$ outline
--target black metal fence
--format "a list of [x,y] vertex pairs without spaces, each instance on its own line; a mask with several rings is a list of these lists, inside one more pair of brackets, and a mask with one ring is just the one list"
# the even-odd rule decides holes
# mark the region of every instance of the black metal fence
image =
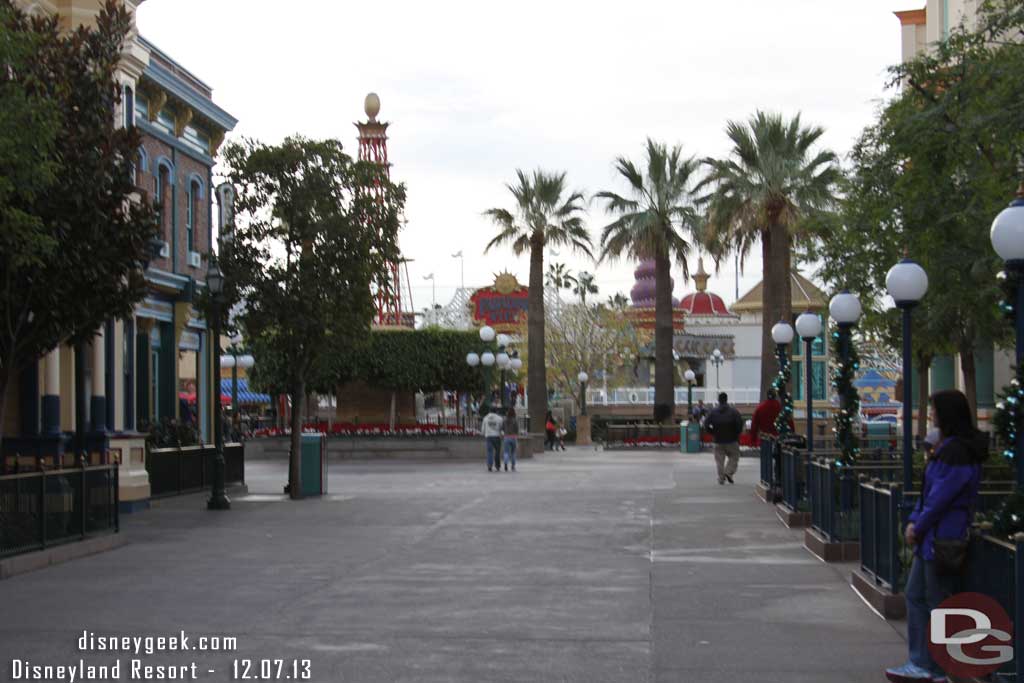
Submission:
[[861,480],[859,487],[858,502],[860,517],[861,571],[877,584],[895,593],[902,589],[903,565],[901,559],[902,548],[901,529],[901,510],[903,499],[901,488],[896,484],[876,480]]
[[[975,529],[969,547],[967,565],[962,588],[966,592],[977,592],[990,596],[1004,608],[1014,624],[1019,623],[1017,615],[1024,614],[1024,561],[1018,563],[1018,558],[1024,559],[1024,544],[1020,541],[1006,541],[984,534],[981,530]],[[1015,661],[1007,663],[1001,668],[1000,673],[1009,675],[1009,680],[1015,680],[1011,674],[1017,670],[1017,657],[1024,656],[1024,629],[1015,628]]]
[[782,445],[780,454],[781,470],[782,503],[792,511],[800,510],[804,504],[807,473],[807,462],[806,451],[793,447]]
[[620,424],[610,423],[605,425],[604,434],[604,444],[607,449],[618,445],[635,447],[646,446],[677,446],[680,442],[680,428],[678,424]]
[[119,531],[118,465],[101,465],[0,475],[0,556],[9,556],[42,549],[53,545]]
[[[209,487],[212,483],[216,449],[213,445],[204,445],[176,448],[149,449],[146,459],[146,465],[149,476],[152,497],[161,497],[201,491]],[[224,444],[225,472],[225,481],[228,485],[245,483],[244,445],[240,443]]]
[[778,443],[776,439],[769,437],[762,437],[760,444],[760,481],[761,485],[770,491],[776,486],[775,458]]

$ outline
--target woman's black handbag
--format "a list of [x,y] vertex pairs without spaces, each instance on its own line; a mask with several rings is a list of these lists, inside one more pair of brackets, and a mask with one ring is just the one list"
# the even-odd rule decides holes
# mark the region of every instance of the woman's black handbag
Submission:
[[969,539],[942,539],[936,538],[933,543],[935,568],[939,575],[948,576],[960,576],[966,567]]

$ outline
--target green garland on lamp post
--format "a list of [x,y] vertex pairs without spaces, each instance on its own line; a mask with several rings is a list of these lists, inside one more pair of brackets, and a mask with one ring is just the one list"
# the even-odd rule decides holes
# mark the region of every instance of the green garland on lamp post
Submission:
[[860,450],[856,443],[853,426],[855,418],[859,413],[860,405],[859,394],[853,382],[860,367],[860,359],[854,343],[849,339],[845,358],[842,352],[844,334],[850,335],[849,331],[837,330],[832,333],[834,353],[841,360],[833,370],[832,383],[839,400],[839,406],[834,415],[834,432],[837,445],[842,452],[844,461],[848,463],[855,460],[859,456]]
[[781,320],[771,328],[771,336],[776,345],[776,354],[779,370],[772,384],[781,405],[781,409],[775,420],[774,425],[779,438],[782,439],[792,434],[793,414],[793,401],[788,389],[791,378],[791,363],[788,349],[794,338],[794,331],[792,325],[785,320]]

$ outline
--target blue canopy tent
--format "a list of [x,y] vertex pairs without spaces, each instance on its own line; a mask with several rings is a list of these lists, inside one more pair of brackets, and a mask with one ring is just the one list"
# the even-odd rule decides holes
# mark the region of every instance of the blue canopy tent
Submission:
[[[240,405],[272,404],[272,399],[270,395],[251,391],[246,378],[239,378],[237,381],[238,395],[238,401]],[[233,380],[230,378],[221,378],[221,392],[222,396],[232,397]]]

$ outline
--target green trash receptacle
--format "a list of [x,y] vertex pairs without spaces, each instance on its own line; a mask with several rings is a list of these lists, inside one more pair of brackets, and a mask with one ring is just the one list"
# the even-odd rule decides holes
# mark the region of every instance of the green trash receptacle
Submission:
[[303,433],[301,443],[301,486],[302,496],[319,496],[327,493],[327,469],[326,446],[326,435],[322,433]]
[[680,424],[681,430],[681,451],[688,453],[695,453],[700,451],[701,442],[700,441],[700,428],[699,423],[690,421],[685,421]]

